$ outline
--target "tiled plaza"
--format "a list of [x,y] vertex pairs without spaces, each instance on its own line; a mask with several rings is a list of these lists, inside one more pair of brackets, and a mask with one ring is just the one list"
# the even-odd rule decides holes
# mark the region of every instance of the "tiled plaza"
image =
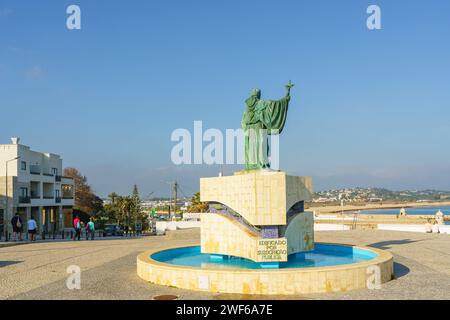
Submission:
[[[339,293],[285,296],[249,296],[196,292],[154,285],[143,281],[136,275],[136,256],[145,250],[174,246],[199,245],[200,235],[198,228],[181,231],[176,231],[165,236],[130,239],[71,242],[72,241],[27,244],[0,248],[0,299],[152,299],[154,295],[170,294],[177,295],[181,299],[255,299],[260,298],[281,299],[450,299],[450,237],[446,235],[386,231],[350,231],[316,232],[316,240],[320,242],[332,242],[368,246],[390,251],[394,255],[396,279],[383,285],[380,290],[357,290]],[[66,270],[69,265],[78,265],[81,269],[81,290],[68,290],[66,284],[67,275]]]

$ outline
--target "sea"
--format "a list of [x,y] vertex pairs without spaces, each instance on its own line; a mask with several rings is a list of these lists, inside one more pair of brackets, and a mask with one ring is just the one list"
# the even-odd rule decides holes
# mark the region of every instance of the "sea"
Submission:
[[[441,210],[446,216],[450,216],[450,206],[423,206],[425,207],[405,208],[407,215],[435,215],[438,210]],[[376,209],[360,211],[359,214],[369,214],[374,215],[378,214],[393,215],[398,215],[401,208],[395,208],[393,209]],[[450,225],[450,220],[445,223]]]

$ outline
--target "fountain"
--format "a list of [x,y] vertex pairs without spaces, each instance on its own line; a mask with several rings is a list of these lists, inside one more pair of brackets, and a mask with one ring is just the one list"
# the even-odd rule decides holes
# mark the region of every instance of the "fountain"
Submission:
[[246,169],[231,175],[200,179],[201,201],[209,203],[209,210],[201,216],[201,246],[171,248],[147,251],[137,257],[137,273],[142,279],[157,284],[192,290],[244,294],[301,294],[352,290],[381,284],[391,280],[393,275],[393,259],[391,254],[378,249],[338,244],[314,243],[314,213],[304,211],[304,203],[312,199],[312,177],[291,176],[282,171],[271,170],[267,158],[267,134],[279,134],[283,130],[290,98],[290,90],[293,85],[288,83],[286,96],[278,101],[264,101],[260,99],[260,91],[255,88],[247,102],[247,107],[242,123],[246,134],[245,143]]

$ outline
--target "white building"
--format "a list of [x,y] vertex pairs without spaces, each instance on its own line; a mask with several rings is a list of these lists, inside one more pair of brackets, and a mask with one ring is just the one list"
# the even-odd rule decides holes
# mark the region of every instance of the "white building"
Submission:
[[63,169],[61,156],[55,154],[38,152],[32,150],[27,146],[19,144],[19,138],[12,138],[12,144],[0,144],[0,229],[3,238],[6,232],[12,233],[11,218],[15,213],[19,213],[23,221],[23,228],[26,233],[26,221],[33,215],[39,227],[39,233],[45,232],[56,232],[71,226],[73,204],[74,206],[74,183],[72,178],[62,176]]

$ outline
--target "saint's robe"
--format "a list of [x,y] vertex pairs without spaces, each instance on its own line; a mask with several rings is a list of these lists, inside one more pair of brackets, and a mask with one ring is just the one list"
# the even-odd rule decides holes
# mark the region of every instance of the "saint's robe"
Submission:
[[288,107],[290,99],[290,94],[277,101],[264,101],[253,95],[246,102],[247,106],[242,119],[242,125],[245,135],[245,166],[246,170],[252,170],[257,169],[270,168],[268,157],[269,152],[268,139],[267,135],[276,134],[280,134],[284,127],[287,116]]

